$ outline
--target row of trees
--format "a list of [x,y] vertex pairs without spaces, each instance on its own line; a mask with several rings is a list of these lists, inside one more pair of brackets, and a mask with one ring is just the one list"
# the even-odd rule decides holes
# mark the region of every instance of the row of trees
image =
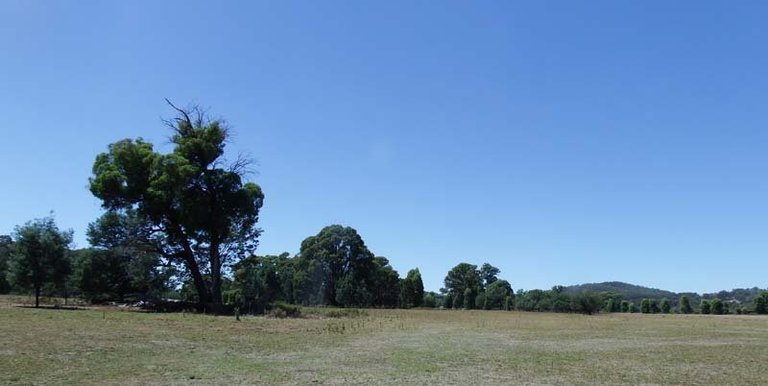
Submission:
[[[425,292],[419,269],[411,269],[403,279],[385,257],[374,256],[355,229],[333,224],[303,241],[298,255],[292,257],[288,254],[260,256],[252,255],[237,262],[222,279],[223,303],[256,312],[277,301],[305,305],[323,305],[345,307],[436,307],[460,309],[513,310],[547,312],[613,312],[722,314],[748,312],[768,314],[768,292],[761,292],[754,300],[754,307],[746,310],[734,307],[718,298],[702,300],[697,310],[693,308],[688,296],[682,295],[674,306],[669,299],[645,298],[637,305],[615,292],[567,292],[565,287],[556,286],[549,290],[513,291],[509,282],[498,277],[501,270],[487,263],[479,266],[461,262],[447,273],[441,293]],[[126,214],[108,212],[88,227],[88,239],[92,248],[69,250],[73,232],[59,230],[52,217],[35,220],[16,228],[13,236],[0,236],[0,293],[29,291],[35,295],[37,305],[41,294],[80,297],[92,302],[145,300],[155,301],[164,297],[175,297],[199,303],[199,294],[188,274],[163,259],[161,254],[146,248],[142,240],[135,237],[135,220]],[[210,283],[210,273],[206,272],[203,279]]]
[[420,307],[424,300],[424,290],[421,275],[418,269],[411,269],[403,279],[385,257],[375,256],[367,247],[355,229],[338,225],[332,225],[322,229],[317,235],[309,237],[302,242],[299,254],[291,258],[287,253],[277,256],[251,256],[234,265],[234,279],[232,287],[225,296],[227,302],[244,305],[250,309],[262,307],[271,302],[280,301],[304,305],[324,305],[344,307]]
[[[71,250],[72,231],[61,231],[51,216],[31,221],[16,228],[12,236],[0,236],[0,293],[33,293],[38,307],[41,295],[69,297],[75,296],[96,302],[111,300],[120,301],[157,299],[169,290],[172,284],[172,271],[163,269],[157,255],[148,254],[138,250],[131,250],[124,246],[105,247],[106,239],[102,229],[104,217],[89,227],[89,239],[94,248]],[[115,239],[118,235],[110,234],[109,238]]]

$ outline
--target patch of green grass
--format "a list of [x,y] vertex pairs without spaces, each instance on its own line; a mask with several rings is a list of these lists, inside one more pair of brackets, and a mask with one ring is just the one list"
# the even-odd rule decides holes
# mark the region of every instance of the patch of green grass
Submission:
[[243,316],[239,322],[234,318],[194,314],[158,314],[121,311],[114,308],[75,310],[32,309],[9,306],[4,298],[0,298],[0,384],[310,384],[314,383],[357,384],[764,384],[768,350],[768,318],[761,316],[735,316],[608,314],[595,316],[489,311],[361,310],[327,316],[340,310],[301,308],[306,318],[289,319]]

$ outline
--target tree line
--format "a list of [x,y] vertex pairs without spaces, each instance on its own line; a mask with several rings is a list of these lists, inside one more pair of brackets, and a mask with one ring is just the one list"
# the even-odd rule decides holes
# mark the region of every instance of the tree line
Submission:
[[[638,304],[615,292],[583,291],[568,293],[562,285],[546,290],[513,290],[509,281],[499,278],[500,270],[488,263],[478,266],[463,261],[448,271],[440,292],[425,292],[419,268],[410,269],[403,278],[390,264],[387,258],[373,254],[355,229],[347,226],[331,225],[304,240],[298,255],[251,255],[236,262],[222,278],[222,305],[231,309],[237,308],[249,313],[260,313],[276,302],[311,306],[406,308],[418,307],[452,309],[511,310],[539,312],[576,312],[590,314],[598,312],[710,314],[749,313],[768,314],[768,291],[759,292],[751,306],[744,306],[714,298],[701,300],[695,308],[686,294],[676,300],[644,298]],[[113,302],[155,302],[167,300],[201,303],[194,283],[184,271],[162,259],[162,254],[144,248],[132,231],[134,222],[128,215],[108,212],[89,225],[87,235],[91,248],[71,250],[72,232],[59,230],[52,217],[31,221],[17,228],[12,236],[0,236],[0,293],[33,293],[38,304],[41,295],[81,298],[94,303]],[[204,273],[204,280],[210,284],[210,273]]]

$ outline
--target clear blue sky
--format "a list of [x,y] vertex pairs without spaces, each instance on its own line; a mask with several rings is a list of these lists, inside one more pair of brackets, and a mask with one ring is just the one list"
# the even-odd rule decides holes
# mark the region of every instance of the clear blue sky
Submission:
[[86,189],[94,157],[112,141],[140,136],[169,148],[161,118],[173,116],[163,97],[181,104],[198,103],[231,122],[235,135],[229,151],[250,153],[258,162],[256,180],[266,192],[260,253],[298,252],[301,240],[336,222],[357,228],[375,254],[386,256],[402,275],[415,266],[421,269],[427,289],[438,290],[447,271],[460,261],[496,264],[515,289],[615,280],[679,291],[703,291],[768,285],[768,22],[768,1],[628,1],[455,1],[306,2],[72,1],[45,2],[14,0],[0,2],[0,234],[11,232],[14,226],[53,211],[61,227],[74,229],[78,247],[86,246],[84,228],[100,214],[99,203]]

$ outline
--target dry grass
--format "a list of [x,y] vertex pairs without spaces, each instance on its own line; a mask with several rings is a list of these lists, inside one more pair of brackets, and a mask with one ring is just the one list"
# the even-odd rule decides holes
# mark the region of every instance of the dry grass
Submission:
[[9,307],[3,298],[0,310],[0,384],[387,384],[765,384],[768,380],[768,318],[757,316],[714,316],[613,314],[593,316],[485,311],[371,310],[353,317],[327,318],[320,311],[305,319],[278,319],[246,316],[240,323],[229,317],[183,314],[151,314],[94,309],[70,311]]

